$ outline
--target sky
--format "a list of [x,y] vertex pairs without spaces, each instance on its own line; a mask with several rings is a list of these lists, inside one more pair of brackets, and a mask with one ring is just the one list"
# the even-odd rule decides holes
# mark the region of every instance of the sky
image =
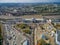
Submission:
[[16,3],[31,3],[42,2],[60,2],[60,0],[0,0],[0,3],[13,3],[11,2]]

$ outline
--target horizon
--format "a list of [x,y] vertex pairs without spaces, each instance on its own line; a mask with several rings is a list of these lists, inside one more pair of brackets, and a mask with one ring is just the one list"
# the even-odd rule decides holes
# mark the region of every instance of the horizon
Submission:
[[50,0],[11,0],[13,1],[9,0],[0,0],[0,3],[51,3],[55,2],[60,3],[60,0],[52,0],[54,1]]

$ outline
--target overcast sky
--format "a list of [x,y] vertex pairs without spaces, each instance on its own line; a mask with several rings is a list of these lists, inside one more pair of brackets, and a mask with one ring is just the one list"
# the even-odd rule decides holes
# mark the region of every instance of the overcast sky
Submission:
[[32,3],[39,2],[60,2],[60,0],[0,0],[0,3],[5,3],[3,2],[8,3],[12,2],[11,3],[13,2],[16,3],[20,3],[18,2],[23,3],[30,3],[34,2]]

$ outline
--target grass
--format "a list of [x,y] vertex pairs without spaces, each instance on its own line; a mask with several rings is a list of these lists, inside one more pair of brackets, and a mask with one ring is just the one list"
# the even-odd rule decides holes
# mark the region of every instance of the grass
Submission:
[[20,28],[22,31],[28,34],[31,34],[30,26],[26,24],[17,24],[16,27]]
[[57,29],[60,29],[60,24],[57,24],[53,26]]
[[26,29],[31,28],[26,24],[17,24],[17,27],[21,29],[25,29],[28,28]]
[[22,31],[28,34],[31,34],[31,31],[29,30],[24,30]]

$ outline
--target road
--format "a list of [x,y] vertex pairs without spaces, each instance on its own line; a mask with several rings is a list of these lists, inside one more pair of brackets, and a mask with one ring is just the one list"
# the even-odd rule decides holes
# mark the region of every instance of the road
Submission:
[[22,45],[20,44],[25,40],[29,40],[30,43],[28,44],[33,45],[33,40],[32,42],[33,39],[34,38],[30,36],[23,33],[19,31],[17,30],[19,29],[14,28],[12,24],[5,24],[7,23],[3,24],[3,29],[4,35],[3,33],[4,37],[4,42],[3,40],[4,44],[2,45],[14,45],[12,44],[16,45],[14,44],[18,45]]

